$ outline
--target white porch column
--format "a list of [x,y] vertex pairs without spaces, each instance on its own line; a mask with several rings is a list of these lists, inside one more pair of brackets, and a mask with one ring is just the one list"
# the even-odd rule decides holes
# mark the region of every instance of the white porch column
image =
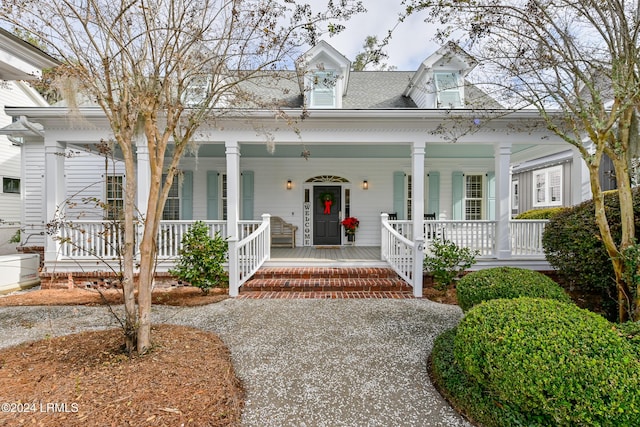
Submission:
[[238,141],[225,141],[226,155],[227,193],[227,226],[229,250],[228,254],[229,262],[229,295],[232,297],[237,297],[239,292],[239,262],[237,250],[237,244],[239,239],[238,232],[239,211],[240,197],[240,151]]
[[510,174],[511,152],[512,144],[509,142],[501,142],[494,145],[496,194],[496,201],[495,212],[497,224],[496,225],[496,234],[495,251],[497,259],[506,259],[511,258],[511,240],[509,224],[510,218]]
[[[65,163],[65,152],[66,144],[60,142],[54,139],[45,137],[45,187],[44,196],[45,214],[44,223],[46,224],[54,220],[64,220],[59,211],[63,206],[66,196]],[[56,237],[46,234],[45,239],[44,258],[45,264],[55,262],[59,253],[59,242]]]
[[146,217],[149,197],[149,192],[151,183],[150,174],[150,164],[149,149],[144,136],[139,136],[136,140],[137,181],[137,193],[136,198],[137,210],[142,218]]
[[414,246],[413,260],[414,258],[413,279],[414,283],[413,288],[414,297],[421,298],[423,290],[424,224],[424,185],[425,169],[424,165],[425,159],[425,142],[414,142],[412,148],[412,177],[413,175],[412,190],[413,204],[412,206]]
[[592,198],[590,183],[589,173],[585,162],[577,148],[572,148],[573,155],[571,169],[571,194],[569,200],[572,205],[578,204],[588,199]]

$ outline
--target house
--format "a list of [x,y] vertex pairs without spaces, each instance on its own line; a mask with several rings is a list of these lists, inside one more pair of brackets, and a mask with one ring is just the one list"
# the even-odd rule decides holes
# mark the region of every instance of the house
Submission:
[[[476,62],[454,44],[446,45],[425,59],[416,71],[351,71],[351,62],[326,42],[320,42],[301,57],[295,71],[281,72],[272,87],[257,84],[255,90],[281,99],[281,115],[255,107],[232,109],[197,134],[198,153],[185,156],[180,165],[181,173],[167,203],[159,237],[159,271],[168,269],[177,254],[181,234],[191,221],[202,219],[229,238],[230,294],[235,295],[240,287],[263,262],[273,260],[269,243],[269,214],[297,226],[295,240],[298,248],[354,246],[375,249],[380,257],[377,262],[389,263],[421,296],[423,251],[437,235],[480,250],[485,265],[514,264],[548,270],[539,242],[544,222],[511,222],[512,167],[545,158],[568,155],[578,159],[569,146],[547,130],[536,111],[506,111],[466,80]],[[25,123],[43,128],[43,134],[27,128],[12,131],[14,136],[23,138],[25,181],[24,229],[29,245],[43,248],[45,273],[104,272],[104,262],[117,256],[111,244],[118,234],[109,221],[113,213],[94,201],[101,200],[108,206],[122,206],[124,174],[115,149],[112,158],[96,155],[97,147],[109,139],[110,130],[99,107],[82,107],[82,120],[72,120],[64,106],[40,107],[17,106],[4,109],[11,116],[25,118]],[[145,207],[149,156],[144,143],[137,144],[138,209]],[[583,199],[583,171],[577,166],[568,171],[571,181],[563,183],[562,202],[575,203]],[[357,217],[360,223],[353,243],[339,224],[345,217]],[[291,126],[281,120],[282,114],[295,119],[304,113],[308,115]],[[63,224],[45,231],[53,218],[63,218]]]
[[[44,107],[48,104],[38,92],[25,81],[39,78],[42,69],[54,66],[56,62],[43,52],[8,32],[0,28],[0,106],[12,105]],[[21,182],[21,141],[0,134],[0,178],[2,182],[0,189],[0,255],[11,253],[16,253],[14,244],[8,243],[19,230],[22,211]],[[19,120],[7,115],[4,111],[0,111],[0,128],[11,124],[13,120]]]

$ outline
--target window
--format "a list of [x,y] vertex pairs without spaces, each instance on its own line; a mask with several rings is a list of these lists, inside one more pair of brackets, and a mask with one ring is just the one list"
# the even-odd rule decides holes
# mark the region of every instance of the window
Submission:
[[335,97],[336,79],[333,71],[318,71],[313,74],[311,97],[311,107],[335,107]]
[[[180,176],[176,175],[173,180],[164,208],[162,218],[164,220],[180,220],[180,205],[179,182],[179,177]],[[162,178],[163,182],[165,182],[167,175],[163,174]]]
[[207,76],[198,76],[191,78],[186,87],[183,94],[182,100],[185,106],[193,108],[202,106],[201,104],[207,99],[208,93],[211,89],[211,78]]
[[122,219],[124,214],[124,175],[106,175],[106,198],[105,217],[109,220]]
[[513,180],[512,183],[511,199],[511,203],[512,209],[517,211],[519,208],[519,180]]
[[227,220],[227,205],[228,207],[227,198],[227,176],[226,174],[222,174],[222,178],[221,183],[222,187],[221,190],[222,214],[222,218],[223,220]]
[[552,206],[560,206],[562,203],[562,165],[550,168],[544,169],[533,172],[533,192],[534,196],[533,205],[535,207]]
[[465,175],[465,202],[464,206],[465,212],[465,220],[482,220],[483,187],[483,175]]
[[460,85],[458,83],[457,73],[449,72],[447,73],[434,73],[434,79],[436,88],[437,100],[437,108],[462,108],[462,98]]
[[3,193],[7,193],[20,194],[20,179],[13,178],[3,177]]

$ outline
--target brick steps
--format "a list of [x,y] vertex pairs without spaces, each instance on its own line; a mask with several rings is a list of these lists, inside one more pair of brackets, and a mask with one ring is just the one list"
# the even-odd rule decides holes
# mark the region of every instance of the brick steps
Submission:
[[[246,296],[251,293],[277,294],[281,293],[302,294],[310,293],[315,295],[300,295],[295,298],[363,298],[372,293],[387,293],[389,298],[400,297],[396,293],[405,293],[411,294],[412,288],[398,276],[392,269],[384,268],[341,268],[327,267],[305,268],[285,268],[273,267],[260,269],[254,276],[241,287],[240,294]],[[383,297],[378,294],[372,297]],[[267,297],[254,295],[252,297]]]

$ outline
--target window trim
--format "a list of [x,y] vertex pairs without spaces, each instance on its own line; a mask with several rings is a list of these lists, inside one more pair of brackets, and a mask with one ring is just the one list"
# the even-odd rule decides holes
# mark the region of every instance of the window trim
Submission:
[[[170,192],[165,203],[162,214],[162,221],[178,221],[182,219],[182,186],[180,180],[180,174],[176,174],[173,179],[172,186],[177,186],[177,196],[172,198],[171,193],[171,189],[169,190]],[[166,219],[167,208],[169,200],[174,200],[174,199],[178,201],[177,208],[177,219]],[[162,183],[164,184],[166,181],[167,174],[163,173],[162,176]]]
[[[436,91],[436,107],[440,109],[455,108],[462,108],[464,104],[464,98],[462,88],[460,85],[459,79],[456,71],[441,71],[437,72],[434,72],[434,83]],[[442,100],[441,94],[446,94],[444,93],[457,94],[458,100],[458,104],[445,104]],[[442,89],[440,86],[443,82],[439,80],[446,76],[452,76],[455,83],[455,87],[446,87],[446,83]]]
[[[16,178],[8,176],[3,176],[2,179],[2,189],[1,193],[4,194],[15,194],[20,195],[21,193],[22,180],[20,178]],[[13,183],[17,182],[17,191],[7,191],[5,190],[8,186],[13,187],[13,185],[9,185],[5,186],[5,180],[10,180],[7,182]]]
[[[487,196],[485,190],[486,183],[485,182],[485,175],[480,173],[476,173],[470,174],[465,173],[463,183],[463,215],[465,221],[472,221],[483,220],[485,217],[485,199]],[[472,177],[480,177],[479,189],[480,193],[480,197],[468,197],[467,186],[467,180]],[[480,218],[469,219],[468,215],[467,204],[468,201],[480,201]]]
[[[121,173],[110,173],[105,176],[104,198],[105,204],[105,219],[110,220],[115,220],[122,219],[124,215],[124,209],[125,197],[124,193],[125,183],[125,175]],[[119,186],[120,188],[119,192],[121,197],[110,197],[110,184]],[[110,183],[110,179],[119,179],[120,182]],[[113,208],[111,202],[113,201],[120,202]],[[121,212],[116,216],[117,209]]]
[[[337,95],[336,95],[338,83],[337,73],[333,70],[322,70],[320,71],[316,71],[311,74],[311,85],[309,106],[312,108],[337,108]],[[319,92],[327,94],[331,93],[332,97],[332,101],[331,104],[317,104],[317,98],[315,94]],[[332,78],[334,82],[332,85],[322,84]]]
[[511,183],[511,209],[516,211],[519,209],[520,187],[519,183],[519,179],[514,179]]
[[[563,194],[563,165],[558,165],[533,171],[532,173],[533,207],[547,207],[562,206]],[[552,194],[551,189],[554,188],[550,186],[551,178],[551,174],[558,173],[559,175],[559,196],[557,201],[552,201],[551,198]],[[538,201],[538,188],[537,177],[540,176],[544,176],[544,184],[544,201]]]

